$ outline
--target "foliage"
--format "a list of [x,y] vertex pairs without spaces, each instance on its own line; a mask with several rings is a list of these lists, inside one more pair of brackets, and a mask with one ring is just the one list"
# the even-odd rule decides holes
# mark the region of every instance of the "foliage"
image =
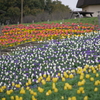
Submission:
[[[69,11],[70,11],[70,8],[65,6],[62,4],[60,3],[62,2],[55,1],[55,2],[51,0],[45,0],[47,1],[43,0],[24,0],[23,2],[23,6],[24,14],[23,14],[24,16],[31,15],[36,15],[41,12],[46,12],[50,14],[56,10],[54,9],[61,11],[66,11],[64,12]],[[8,20],[9,18],[11,25],[13,22],[13,24],[18,22],[20,21],[21,5],[21,0],[0,0],[0,9],[1,9],[7,13],[0,15],[0,21],[1,23],[5,23],[6,25],[6,20]]]

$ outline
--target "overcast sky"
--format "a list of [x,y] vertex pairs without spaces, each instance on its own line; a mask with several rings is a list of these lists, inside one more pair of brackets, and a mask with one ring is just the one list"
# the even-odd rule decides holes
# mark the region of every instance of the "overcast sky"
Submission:
[[73,10],[75,11],[78,10],[82,10],[77,8],[76,9],[76,5],[78,1],[79,0],[58,0],[62,2],[62,4],[67,5]]

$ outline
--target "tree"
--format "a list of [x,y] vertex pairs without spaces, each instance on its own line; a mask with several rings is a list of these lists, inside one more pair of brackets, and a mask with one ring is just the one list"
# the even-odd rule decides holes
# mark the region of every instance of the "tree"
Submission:
[[[42,12],[43,13],[46,15],[48,15],[48,18],[47,17],[45,18],[41,18],[41,20],[48,19],[49,19],[51,15],[52,17],[54,13],[54,15],[59,15],[60,17],[58,18],[62,18],[61,17],[59,14],[59,13],[64,12],[65,12],[65,13],[70,11],[70,8],[69,7],[62,4],[61,1],[55,0],[57,1],[49,0],[23,0],[23,17],[31,15],[36,16],[40,15],[38,16],[43,17],[43,16]],[[5,23],[6,25],[6,21],[9,20],[10,20],[11,25],[12,24],[15,24],[20,21],[21,17],[21,0],[0,0],[0,9],[6,12],[5,14],[1,14],[0,17],[0,23]]]
[[19,20],[20,16],[20,9],[17,7],[9,7],[7,11],[7,16],[8,16],[11,23],[15,23]]
[[45,0],[45,6],[44,10],[48,12],[50,14],[52,10],[52,0]]

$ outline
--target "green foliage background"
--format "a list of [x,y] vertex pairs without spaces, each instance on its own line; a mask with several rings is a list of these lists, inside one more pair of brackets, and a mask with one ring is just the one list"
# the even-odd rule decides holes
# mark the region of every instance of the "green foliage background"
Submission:
[[[40,21],[44,21],[45,19],[43,19],[44,16],[48,16],[52,15],[54,17],[45,18],[47,19],[56,20],[56,17],[57,15],[58,17],[60,18],[59,19],[63,19],[63,17],[60,17],[61,15],[61,13],[59,16],[58,15],[59,12],[65,12],[66,16],[67,14],[68,13],[72,10],[69,7],[62,4],[61,1],[44,0],[23,0],[23,14],[24,12],[23,16],[25,17],[26,16],[36,16],[41,13],[42,13],[45,15],[43,16],[42,14],[38,16],[42,17],[42,19],[38,20]],[[2,23],[6,24],[7,20],[9,20],[10,24],[17,24],[15,23],[20,22],[21,10],[21,0],[0,0],[0,10],[5,11],[5,13],[4,14],[0,14],[0,23]],[[27,18],[30,19],[30,18],[31,17]],[[54,15],[56,14],[56,16]]]

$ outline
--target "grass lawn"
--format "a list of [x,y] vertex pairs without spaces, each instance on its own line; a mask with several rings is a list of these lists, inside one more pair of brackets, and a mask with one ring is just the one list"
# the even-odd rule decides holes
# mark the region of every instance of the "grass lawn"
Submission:
[[[47,23],[61,23],[62,21],[62,23],[66,22],[75,23],[85,23],[94,24],[98,25],[98,18],[96,17],[90,17],[88,18],[81,18],[71,19],[67,19],[55,21],[45,22],[47,21],[43,22],[37,22],[34,24]],[[31,22],[30,24],[32,24]],[[27,26],[27,23],[26,24]]]

